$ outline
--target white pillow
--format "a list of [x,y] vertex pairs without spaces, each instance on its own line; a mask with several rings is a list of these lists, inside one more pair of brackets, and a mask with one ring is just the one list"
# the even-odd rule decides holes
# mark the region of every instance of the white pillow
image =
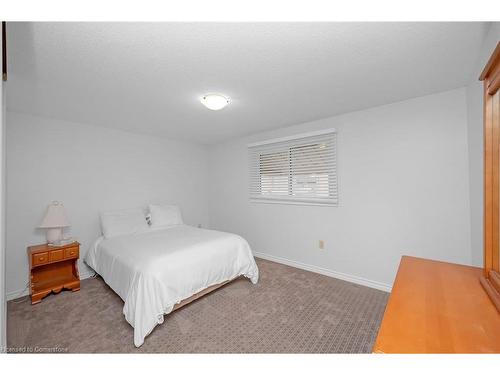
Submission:
[[179,207],[172,205],[154,205],[150,204],[149,209],[151,217],[151,227],[157,229],[155,228],[160,228],[183,224],[181,213]]
[[149,228],[142,208],[137,208],[133,209],[128,209],[105,212],[101,213],[101,224],[102,232],[105,238],[110,238],[122,235],[125,235],[141,233],[147,231]]

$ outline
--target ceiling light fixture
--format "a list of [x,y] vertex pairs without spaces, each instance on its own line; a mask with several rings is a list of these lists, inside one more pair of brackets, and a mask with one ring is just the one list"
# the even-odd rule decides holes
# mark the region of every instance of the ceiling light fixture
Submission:
[[211,93],[204,95],[200,100],[202,104],[206,107],[211,110],[220,110],[227,106],[230,102],[229,98],[221,94]]

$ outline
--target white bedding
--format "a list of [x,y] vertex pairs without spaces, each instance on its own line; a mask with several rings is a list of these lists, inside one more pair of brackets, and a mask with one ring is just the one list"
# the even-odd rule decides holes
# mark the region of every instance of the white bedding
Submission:
[[153,230],[139,234],[121,236],[108,239],[100,237],[87,253],[85,260],[125,302],[123,310],[126,319],[134,328],[134,344],[138,347],[143,344],[145,338],[157,324],[163,323],[163,315],[171,312],[175,304],[211,286],[243,275],[248,278],[255,284],[258,280],[258,269],[247,241],[238,235],[192,227],[185,225],[178,225],[167,229]]

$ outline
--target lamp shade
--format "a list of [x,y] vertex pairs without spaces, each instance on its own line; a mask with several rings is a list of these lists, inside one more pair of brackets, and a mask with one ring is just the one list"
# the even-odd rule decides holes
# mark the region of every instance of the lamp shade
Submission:
[[48,207],[46,214],[44,218],[38,228],[57,228],[71,226],[65,212],[64,206],[60,203],[54,200]]

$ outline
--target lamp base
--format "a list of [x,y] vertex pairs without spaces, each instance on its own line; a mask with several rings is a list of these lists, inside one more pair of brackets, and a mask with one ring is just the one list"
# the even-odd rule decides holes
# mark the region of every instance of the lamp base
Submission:
[[61,240],[62,238],[62,228],[48,228],[46,234],[47,243],[52,244],[57,242]]

